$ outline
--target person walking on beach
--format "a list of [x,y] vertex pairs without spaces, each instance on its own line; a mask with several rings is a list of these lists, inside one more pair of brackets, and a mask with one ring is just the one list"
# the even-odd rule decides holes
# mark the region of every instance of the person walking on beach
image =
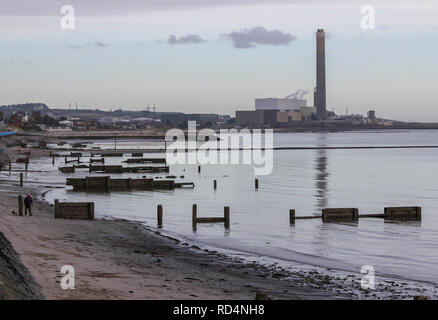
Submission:
[[26,217],[28,210],[29,212],[29,216],[32,216],[31,207],[32,209],[33,202],[32,198],[30,194],[29,193],[25,199],[24,198],[25,211],[25,215]]

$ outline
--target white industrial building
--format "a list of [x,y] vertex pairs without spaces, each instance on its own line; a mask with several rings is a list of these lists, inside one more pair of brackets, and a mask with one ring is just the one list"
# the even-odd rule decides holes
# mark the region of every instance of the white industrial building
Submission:
[[296,99],[276,98],[264,98],[260,99],[255,99],[255,110],[300,110],[300,108],[307,105],[307,101],[304,99]]

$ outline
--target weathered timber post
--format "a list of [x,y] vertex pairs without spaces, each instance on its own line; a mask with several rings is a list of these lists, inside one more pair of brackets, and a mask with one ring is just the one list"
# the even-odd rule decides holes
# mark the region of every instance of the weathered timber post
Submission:
[[198,165],[198,173],[202,172],[201,171],[201,167],[202,166]]
[[11,163],[10,159],[8,163],[9,165],[9,173],[11,173],[12,168]]
[[192,225],[193,229],[196,229],[197,221],[197,205],[195,204],[193,204],[192,209]]
[[214,185],[214,189],[217,189],[217,182],[215,179],[213,185]]
[[18,197],[18,212],[21,217],[23,214],[23,198],[20,194]]
[[89,218],[92,220],[94,220],[94,202],[90,202],[92,203],[89,203]]
[[65,163],[67,163],[67,156],[65,156]]
[[259,183],[258,179],[255,179],[255,189],[258,189]]
[[227,205],[225,208],[224,206],[224,226],[226,230],[230,229],[230,209]]
[[358,220],[359,216],[359,210],[356,208],[325,208],[327,209],[322,209],[322,219],[325,223],[331,220],[351,220],[355,221]]
[[24,186],[23,185],[23,173],[20,173],[20,187]]
[[106,177],[106,188],[107,192],[109,192],[111,188],[111,184],[110,177],[111,176]]
[[25,171],[27,172],[28,171],[28,167],[29,159],[28,157],[25,162]]
[[59,201],[60,200],[56,199],[54,201],[54,214],[55,218],[58,218],[58,207]]
[[295,224],[295,209],[290,209],[289,212],[290,220],[290,224],[292,224],[290,225]]
[[157,206],[157,215],[158,227],[161,228],[162,228],[163,211],[162,206],[161,204]]
[[390,220],[408,220],[410,219],[421,220],[421,207],[385,207],[384,210],[384,215],[385,219]]
[[52,164],[55,164],[55,156],[52,156]]

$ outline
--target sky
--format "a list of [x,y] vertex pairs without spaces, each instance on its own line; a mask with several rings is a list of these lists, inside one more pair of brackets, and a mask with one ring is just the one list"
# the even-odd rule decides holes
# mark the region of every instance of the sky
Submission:
[[[307,90],[307,105],[313,105],[313,88],[315,84],[315,31],[322,27],[326,32],[327,108],[339,114],[365,113],[372,108],[379,117],[409,121],[438,122],[438,103],[436,97],[438,78],[438,1],[433,0],[126,0],[0,0],[0,105],[42,101],[52,108],[68,108],[70,102],[84,108],[143,110],[155,104],[157,111],[170,111],[229,114],[234,115],[235,110],[253,110],[255,98],[277,97],[282,98],[300,89]],[[363,15],[360,10],[365,4],[375,7],[375,29],[361,29]],[[75,11],[75,30],[61,28],[61,21],[67,14],[60,11],[64,5],[72,5]]]

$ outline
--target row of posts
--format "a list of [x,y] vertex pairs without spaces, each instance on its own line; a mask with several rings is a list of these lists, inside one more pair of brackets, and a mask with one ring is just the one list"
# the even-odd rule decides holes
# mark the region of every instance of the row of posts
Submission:
[[[224,217],[222,218],[204,218],[206,223],[207,222],[224,222],[224,225],[225,229],[230,229],[230,209],[227,205],[224,208]],[[157,224],[159,228],[162,228],[163,224],[163,208],[161,204],[160,203],[157,207]],[[192,223],[193,229],[196,229],[196,225],[200,222],[198,222],[197,211],[197,204],[193,204],[192,209]],[[294,224],[295,222],[295,211],[294,209],[290,209],[290,214],[289,216],[290,220],[290,224]]]

